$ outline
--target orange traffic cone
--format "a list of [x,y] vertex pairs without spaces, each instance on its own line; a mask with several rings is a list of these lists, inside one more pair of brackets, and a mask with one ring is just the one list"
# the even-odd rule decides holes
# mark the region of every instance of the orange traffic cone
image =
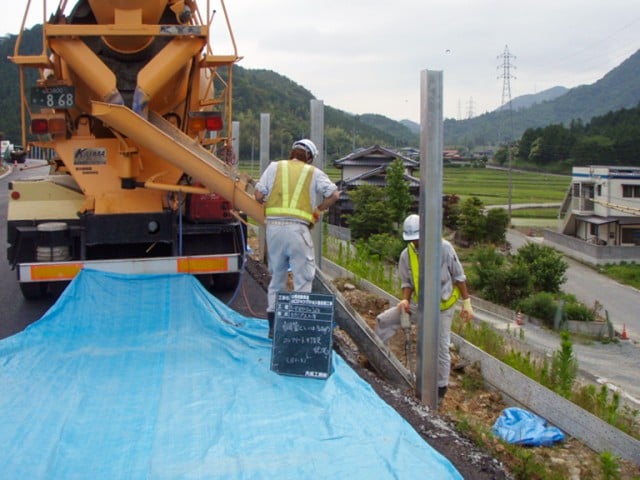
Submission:
[[629,338],[626,329],[626,324],[623,324],[623,329],[621,335],[621,339],[624,340],[628,340]]

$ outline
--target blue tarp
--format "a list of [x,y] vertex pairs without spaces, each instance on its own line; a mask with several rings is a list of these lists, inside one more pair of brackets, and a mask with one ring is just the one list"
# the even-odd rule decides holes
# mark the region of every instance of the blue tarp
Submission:
[[531,412],[517,407],[511,407],[504,410],[493,425],[492,429],[493,433],[509,443],[525,446],[550,446],[565,439],[562,431],[556,427],[547,424],[547,421]]
[[271,343],[266,337],[266,321],[239,315],[208,293],[192,275],[128,276],[83,270],[44,316],[21,333],[0,341],[0,478],[7,479],[225,479],[425,478],[462,479],[450,462],[433,449],[338,356],[333,354],[333,374],[326,380],[278,375],[270,370]]

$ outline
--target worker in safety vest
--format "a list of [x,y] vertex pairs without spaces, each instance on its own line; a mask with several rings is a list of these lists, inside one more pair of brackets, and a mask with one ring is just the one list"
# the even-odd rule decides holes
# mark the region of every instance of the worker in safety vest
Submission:
[[268,289],[267,315],[269,323],[269,338],[273,337],[276,295],[278,291],[286,291],[289,266],[292,270],[294,291],[299,292],[311,292],[313,280],[315,276],[315,252],[310,230],[320,219],[321,214],[338,200],[339,194],[337,187],[322,170],[311,165],[318,152],[314,143],[306,138],[293,143],[289,159],[270,163],[261,176],[255,187],[255,199],[265,204],[266,224],[266,238],[269,268],[272,276]]
[[[441,252],[440,331],[438,361],[438,396],[441,401],[447,390],[450,367],[450,353],[449,349],[451,332],[451,327],[457,301],[461,298],[462,302],[461,317],[466,321],[471,321],[473,313],[464,270],[451,243],[443,238]],[[375,331],[386,345],[401,325],[402,313],[405,312],[410,315],[411,321],[416,322],[417,306],[419,259],[418,253],[420,230],[420,219],[418,215],[412,214],[405,219],[403,226],[403,239],[409,242],[406,248],[401,252],[398,265],[398,274],[401,280],[402,300],[396,305],[383,312],[377,316]]]

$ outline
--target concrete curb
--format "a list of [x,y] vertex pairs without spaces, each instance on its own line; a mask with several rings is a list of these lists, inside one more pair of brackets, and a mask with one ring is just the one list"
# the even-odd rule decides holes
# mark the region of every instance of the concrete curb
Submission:
[[452,334],[452,340],[458,349],[462,357],[470,361],[479,363],[484,380],[507,396],[548,421],[588,446],[598,453],[609,451],[627,460],[640,464],[640,441],[630,436],[536,382],[484,352],[457,335]]
[[[451,337],[461,356],[470,361],[479,363],[484,380],[514,402],[544,418],[568,434],[574,437],[598,453],[608,451],[627,460],[640,463],[640,441],[630,436],[524,375],[476,347],[452,331]],[[329,277],[335,278],[339,277],[352,278],[354,274],[323,257],[321,267],[323,272]],[[360,285],[367,290],[392,302],[399,300],[366,280],[359,280]],[[333,292],[336,296],[340,296],[339,292]]]

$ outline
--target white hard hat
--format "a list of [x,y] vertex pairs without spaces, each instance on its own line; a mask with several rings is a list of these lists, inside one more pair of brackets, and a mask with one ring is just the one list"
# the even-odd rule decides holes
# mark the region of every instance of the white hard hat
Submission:
[[405,241],[418,240],[420,236],[420,220],[419,216],[415,214],[410,214],[412,215],[407,216],[403,224],[403,238]]
[[303,139],[293,142],[292,149],[301,148],[310,154],[312,159],[316,157],[318,153],[318,149],[312,141],[308,139]]

